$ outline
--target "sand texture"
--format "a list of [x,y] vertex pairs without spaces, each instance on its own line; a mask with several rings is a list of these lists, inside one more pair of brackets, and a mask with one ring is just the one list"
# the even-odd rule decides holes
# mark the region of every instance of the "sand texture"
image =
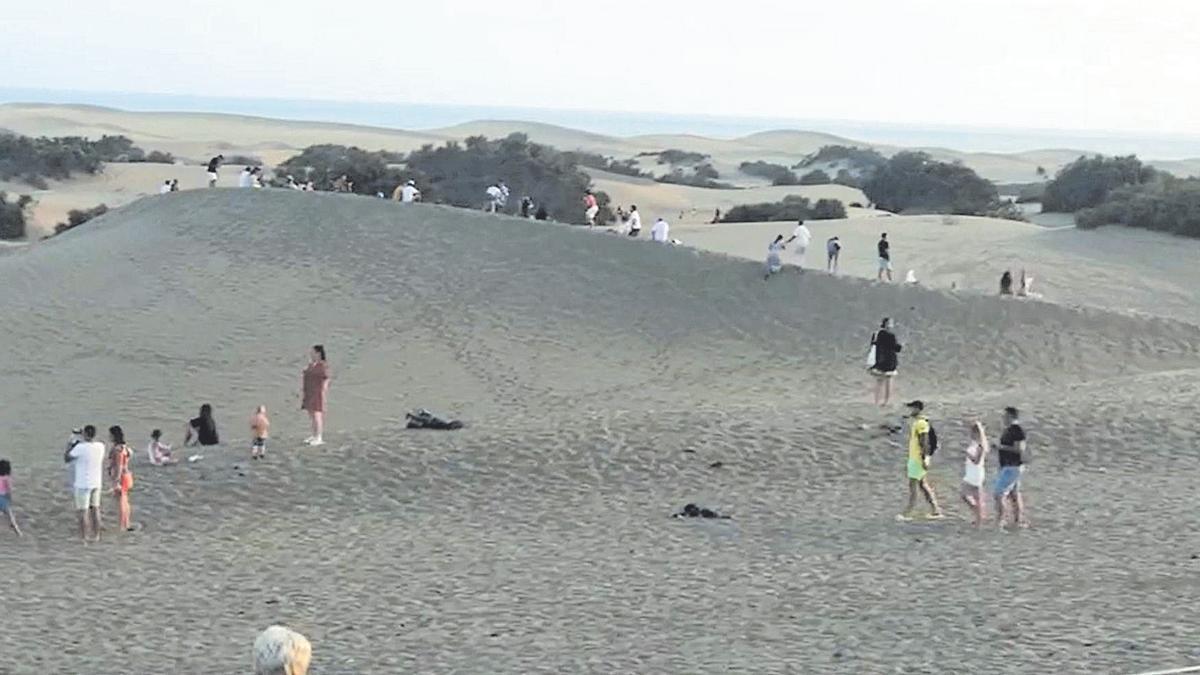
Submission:
[[[764,284],[759,261],[467,211],[330,194],[217,189],[147,197],[55,239],[0,253],[0,304],[6,318],[1,417],[25,539],[0,529],[4,646],[0,671],[15,673],[248,673],[253,637],[270,623],[288,624],[313,641],[313,673],[1115,673],[1200,660],[1194,636],[1200,528],[1194,516],[1197,310],[1173,318],[990,297],[786,271]],[[997,434],[996,410],[1009,403],[1026,408],[1033,456],[1026,486],[1034,527],[1025,531],[973,531],[953,497],[961,471],[962,415],[980,411]],[[940,523],[895,523],[905,498],[904,449],[877,426],[900,414],[870,407],[862,364],[870,331],[884,314],[896,317],[903,351],[897,397],[926,399],[942,440],[932,478],[953,518]],[[108,531],[102,544],[84,548],[78,541],[60,454],[69,428],[122,423],[135,446],[134,534]],[[226,443],[194,465],[147,467],[142,449],[152,427],[178,442],[185,420],[212,402]],[[326,344],[333,369],[327,447],[305,449],[306,421],[297,407],[305,349]],[[249,463],[247,418],[259,402],[271,408],[275,432],[266,461]],[[405,432],[402,415],[424,406],[468,422],[460,433]],[[689,501],[733,514],[731,521],[688,522],[668,516]]]

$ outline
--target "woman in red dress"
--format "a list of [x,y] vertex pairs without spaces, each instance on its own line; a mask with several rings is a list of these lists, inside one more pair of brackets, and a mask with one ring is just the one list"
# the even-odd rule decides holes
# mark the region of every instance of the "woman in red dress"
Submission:
[[302,402],[301,409],[307,411],[310,417],[313,435],[305,440],[306,444],[313,446],[323,445],[324,418],[330,377],[324,345],[315,345],[310,352],[310,362],[303,372],[302,389]]

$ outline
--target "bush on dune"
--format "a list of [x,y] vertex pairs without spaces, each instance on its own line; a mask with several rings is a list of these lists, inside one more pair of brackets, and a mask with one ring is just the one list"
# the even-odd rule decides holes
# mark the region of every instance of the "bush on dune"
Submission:
[[887,162],[887,158],[877,151],[869,148],[863,148],[854,146],[828,145],[811,154],[793,168],[801,168],[813,166],[817,164],[845,162],[852,168],[861,171],[871,171]]
[[263,161],[259,158],[254,156],[234,154],[227,157],[224,161],[225,165],[238,166],[249,166],[254,167],[263,165]]
[[655,179],[658,183],[675,184],[714,189],[737,189],[733,185],[717,181],[719,174],[711,164],[705,163],[697,166],[689,173],[682,168],[676,167],[669,173]]
[[1105,157],[1097,155],[1093,157],[1082,157],[1062,168],[1052,180],[1046,183],[1042,200],[1043,210],[1049,212],[1071,212],[1100,205],[1113,190],[1124,186],[1145,184],[1155,179],[1159,173],[1152,167],[1144,164],[1135,156]]
[[818,200],[814,205],[812,210],[811,219],[816,220],[843,219],[847,217],[847,212],[845,206],[840,200],[824,198]]
[[790,186],[799,184],[799,180],[795,173],[783,165],[775,164],[763,161],[756,161],[752,162],[742,162],[739,166],[739,170],[748,175],[764,178],[771,181],[772,186]]
[[48,189],[47,180],[66,180],[79,173],[94,174],[102,171],[104,162],[154,162],[173,163],[175,158],[168,153],[156,152],[146,153],[125,136],[104,136],[95,141],[82,137],[44,137],[34,138],[12,134],[0,134],[0,180],[16,179],[39,189]]
[[936,161],[923,152],[900,152],[876,169],[864,184],[863,189],[868,198],[880,208],[892,212],[944,213],[966,215],[981,215],[998,205],[998,195],[995,186],[961,164]]
[[27,195],[22,195],[10,202],[6,193],[0,192],[0,239],[7,240],[23,239],[26,234],[26,210],[32,202],[32,198]]
[[59,234],[83,224],[97,217],[106,213],[110,209],[104,204],[100,204],[89,209],[79,210],[70,210],[68,213],[68,220],[57,224],[55,228],[55,234]]
[[813,205],[808,198],[797,195],[788,195],[780,202],[739,205],[732,208],[722,217],[722,222],[736,223],[743,222],[762,222],[837,219],[846,217],[845,207],[840,201],[832,199],[820,199]]
[[695,152],[686,151],[675,149],[668,149],[663,151],[643,152],[638,154],[639,157],[648,156],[652,156],[657,157],[657,164],[668,164],[674,166],[689,166],[697,164],[709,159],[709,155]]
[[334,181],[346,174],[354,184],[354,191],[363,194],[390,193],[404,178],[403,172],[391,167],[380,152],[370,152],[360,148],[329,144],[309,146],[298,155],[288,159],[274,169],[278,180],[285,181],[287,176],[293,176],[297,182],[313,181],[317,190],[332,190]]
[[[592,183],[590,177],[580,169],[575,153],[562,152],[552,147],[531,142],[525,134],[515,133],[503,139],[491,140],[481,136],[470,137],[462,143],[449,142],[439,147],[428,145],[408,155],[407,165],[422,187],[424,200],[468,208],[480,208],[484,203],[486,189],[498,180],[504,180],[511,193],[508,210],[516,210],[522,196],[528,196],[554,220],[578,224],[584,223],[583,196]],[[597,223],[606,223],[612,220],[609,196],[601,191],[594,191],[600,210]]]
[[1161,175],[1152,182],[1115,188],[1109,194],[1104,202],[1096,206],[1078,211],[1075,216],[1077,227],[1091,229],[1104,225],[1117,224],[1191,237],[1200,237],[1200,178],[1181,179],[1166,175]]
[[611,173],[633,177],[648,178],[653,176],[640,170],[635,159],[618,160],[596,153],[580,151],[571,151],[563,153],[568,159],[583,167],[598,169]]
[[826,172],[821,170],[813,170],[799,177],[799,185],[822,185],[829,184],[833,181]]

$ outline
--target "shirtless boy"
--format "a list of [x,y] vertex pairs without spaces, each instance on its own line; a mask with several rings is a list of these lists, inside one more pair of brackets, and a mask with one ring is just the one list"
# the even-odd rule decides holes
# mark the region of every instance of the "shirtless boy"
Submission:
[[265,456],[266,448],[266,443],[269,436],[270,423],[265,405],[259,405],[250,421],[250,425],[253,438],[251,450],[251,455],[252,459],[258,459]]

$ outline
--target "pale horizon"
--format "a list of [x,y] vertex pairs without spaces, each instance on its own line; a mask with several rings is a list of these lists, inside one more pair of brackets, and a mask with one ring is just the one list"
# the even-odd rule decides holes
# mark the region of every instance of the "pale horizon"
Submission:
[[812,8],[749,0],[730,12],[725,5],[670,2],[652,4],[615,0],[600,11],[522,0],[496,5],[461,2],[411,6],[366,1],[331,23],[327,4],[301,0],[284,8],[225,0],[187,7],[135,0],[114,8],[48,0],[11,8],[0,34],[6,47],[0,55],[10,74],[6,87],[189,96],[527,108],[567,111],[683,115],[1110,134],[1200,134],[1200,122],[1192,114],[1200,78],[1191,65],[1200,60],[1200,44],[1185,35],[1200,16],[1200,7],[1172,1],[1134,9],[1067,0],[1049,5],[1031,0],[960,2],[917,0],[901,3],[866,0]]

